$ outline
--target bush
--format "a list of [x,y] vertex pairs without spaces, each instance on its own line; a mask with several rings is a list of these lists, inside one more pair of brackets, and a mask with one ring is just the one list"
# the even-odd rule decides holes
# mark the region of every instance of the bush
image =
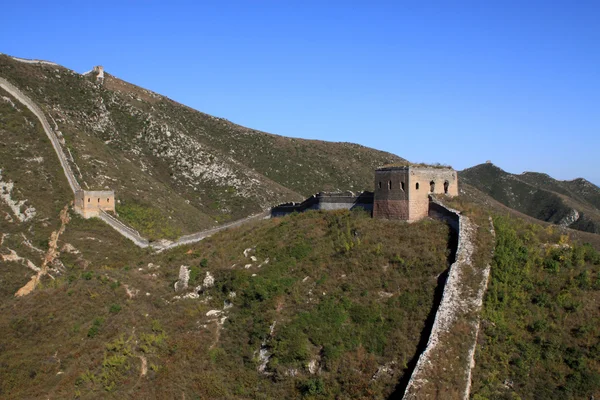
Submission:
[[111,304],[109,308],[109,312],[115,314],[121,311],[121,306],[118,304]]

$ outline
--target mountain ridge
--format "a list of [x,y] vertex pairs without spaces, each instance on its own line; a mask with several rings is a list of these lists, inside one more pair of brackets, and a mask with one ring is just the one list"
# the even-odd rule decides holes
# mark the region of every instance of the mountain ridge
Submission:
[[506,206],[538,219],[563,226],[594,233],[600,233],[600,189],[592,183],[582,178],[565,181],[556,180],[547,174],[534,172],[525,172],[521,174],[512,174],[491,163],[485,163],[460,171],[459,176],[462,181],[480,190]]

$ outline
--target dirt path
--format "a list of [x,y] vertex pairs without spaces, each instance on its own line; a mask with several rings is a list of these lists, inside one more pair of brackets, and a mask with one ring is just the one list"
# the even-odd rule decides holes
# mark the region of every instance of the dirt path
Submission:
[[60,213],[61,227],[56,231],[52,232],[49,242],[49,248],[45,255],[39,272],[31,278],[29,282],[21,288],[15,293],[15,297],[22,297],[32,292],[37,286],[43,276],[47,274],[48,269],[48,265],[52,263],[59,254],[58,247],[58,240],[60,236],[66,228],[66,226],[70,220],[68,212],[70,206],[67,204]]

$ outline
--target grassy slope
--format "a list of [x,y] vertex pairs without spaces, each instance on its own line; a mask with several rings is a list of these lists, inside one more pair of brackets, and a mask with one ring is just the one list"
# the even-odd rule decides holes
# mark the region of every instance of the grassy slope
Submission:
[[[14,184],[11,194],[12,201],[25,201],[21,211],[28,207],[35,207],[36,215],[31,221],[19,222],[12,210],[0,198],[0,234],[3,238],[0,250],[1,254],[9,254],[12,249],[19,256],[28,259],[39,267],[44,252],[48,247],[49,234],[60,226],[59,215],[60,210],[72,201],[72,193],[50,143],[35,116],[8,94],[0,89],[0,168],[3,182]],[[0,261],[2,272],[0,279],[0,294],[11,296],[28,281],[33,272],[20,264],[9,262],[4,263]],[[36,251],[26,245],[26,240],[41,251]]]
[[[509,207],[476,188],[463,182],[460,187],[461,198],[467,198],[489,215],[495,214],[502,215],[511,216],[515,218],[521,219],[528,223],[540,225],[546,228],[550,226],[555,227],[556,225],[548,222],[542,221]],[[581,244],[588,243],[592,245],[595,249],[600,251],[600,235],[585,231],[578,230],[571,228],[559,228],[560,232],[568,235],[576,242]]]
[[557,223],[570,214],[572,209],[576,209],[581,215],[580,219],[571,226],[572,228],[596,233],[600,232],[600,211],[595,204],[598,188],[586,181],[578,180],[567,182],[557,181],[543,174],[528,173],[520,175],[510,174],[491,164],[483,164],[458,172],[461,180],[487,194],[496,200],[518,211],[538,219],[553,223]]
[[559,235],[553,227],[542,228],[537,224],[528,224],[518,219],[498,217],[494,221],[497,237],[497,244],[489,287],[484,304],[482,327],[477,355],[472,399],[587,399],[600,394],[600,368],[599,357],[600,317],[597,304],[600,299],[600,254],[588,245],[569,245],[568,237]]
[[[151,237],[172,237],[243,217],[284,201],[298,200],[317,191],[334,189],[347,190],[372,189],[372,169],[378,165],[403,160],[397,156],[352,144],[291,139],[249,129],[191,109],[173,101],[107,75],[105,87],[93,84],[94,76],[85,78],[65,68],[24,64],[0,55],[0,69],[2,76],[11,81],[33,98],[56,122],[82,174],[81,180],[84,187],[115,189],[124,215],[129,216],[129,222]],[[150,223],[135,218],[140,208],[156,218]]]
[[518,176],[519,179],[536,186],[541,187],[560,193],[578,200],[583,203],[587,203],[590,206],[600,210],[600,189],[585,179],[580,178],[569,181],[562,181],[554,179],[546,174],[530,172],[526,172]]
[[[0,394],[7,398],[33,398],[38,396],[96,398],[177,398],[332,398],[386,398],[402,376],[406,362],[414,356],[424,322],[430,310],[438,276],[446,267],[448,227],[433,221],[411,224],[376,221],[359,212],[308,213],[281,219],[263,221],[218,234],[198,244],[155,255],[137,250],[114,234],[103,223],[73,218],[60,244],[68,242],[80,250],[81,254],[62,253],[67,272],[55,281],[45,280],[42,288],[19,300],[6,293],[0,304]],[[215,286],[204,291],[198,299],[174,300],[173,284],[181,264],[192,266],[191,286],[201,284],[208,270],[215,277]],[[257,372],[257,352],[263,341],[272,357],[266,369],[268,377]],[[205,316],[210,309],[222,310],[225,301],[231,301],[222,330],[217,335],[215,318]],[[379,366],[390,362],[395,374],[371,380]],[[311,375],[306,368],[311,359],[319,359],[320,375]],[[149,374],[140,378],[141,355],[148,360]],[[243,256],[243,249],[253,247],[257,263]],[[125,285],[140,292],[133,299],[127,297]],[[267,257],[271,262],[257,268]],[[273,335],[268,334],[275,320]]]

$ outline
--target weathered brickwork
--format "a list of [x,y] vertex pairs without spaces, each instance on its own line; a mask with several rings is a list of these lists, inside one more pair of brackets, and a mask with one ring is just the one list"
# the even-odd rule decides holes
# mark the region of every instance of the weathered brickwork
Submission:
[[88,191],[80,190],[75,193],[75,211],[77,212],[85,218],[98,217],[100,210],[109,211],[115,211],[115,200],[114,191]]
[[373,218],[397,219],[408,220],[409,216],[408,177],[408,168],[400,169],[399,168],[393,169],[379,169],[375,171],[374,182],[374,195]]
[[434,194],[446,194],[450,196],[458,196],[457,172],[450,168],[411,166],[401,167],[383,167],[375,171],[375,189],[374,196],[373,217],[377,218],[396,219],[415,221],[428,216],[429,208],[429,195]]
[[333,210],[344,209],[351,210],[361,208],[367,211],[371,211],[373,207],[373,192],[364,192],[357,194],[350,192],[328,193],[321,192],[308,198],[301,203],[287,203],[276,206],[271,209],[271,217],[281,217],[296,212],[303,212],[309,210]]

